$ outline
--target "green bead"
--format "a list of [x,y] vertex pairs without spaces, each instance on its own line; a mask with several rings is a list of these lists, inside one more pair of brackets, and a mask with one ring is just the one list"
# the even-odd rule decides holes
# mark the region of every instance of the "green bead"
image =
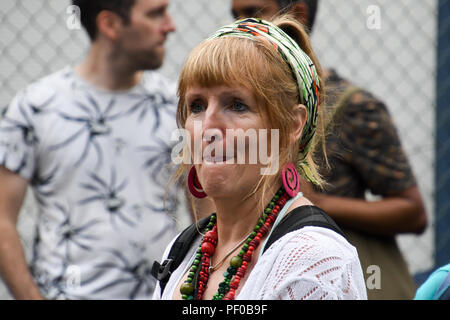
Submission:
[[252,232],[251,235],[252,239],[253,238],[258,234],[256,232]]
[[242,257],[245,255],[245,251],[241,250],[240,251],[238,255]]
[[182,298],[183,300],[187,300],[188,296],[184,294],[183,293]]
[[218,293],[223,294],[229,291],[229,284],[225,283],[227,282],[223,282],[219,284]]
[[270,208],[266,208],[265,211],[266,214],[270,214],[272,211],[272,209]]
[[230,262],[230,265],[235,268],[239,268],[242,264],[242,260],[243,261],[241,257],[237,256],[236,256],[232,258]]
[[243,250],[247,251],[249,247],[249,244],[244,244],[243,246]]
[[195,274],[194,272],[189,272],[188,276],[192,278],[196,275]]
[[182,284],[180,288],[180,291],[182,295],[191,295],[194,291],[194,287],[192,283],[186,283],[186,282]]
[[196,272],[198,268],[199,267],[194,265],[192,266],[190,271],[192,272]]
[[200,260],[199,259],[195,259],[193,263],[193,265],[199,265],[200,264]]

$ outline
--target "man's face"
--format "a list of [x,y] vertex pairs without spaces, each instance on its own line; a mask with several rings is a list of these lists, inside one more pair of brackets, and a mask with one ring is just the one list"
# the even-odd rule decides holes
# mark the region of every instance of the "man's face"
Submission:
[[135,4],[130,11],[130,20],[128,24],[124,24],[117,40],[118,49],[127,55],[130,60],[139,70],[156,69],[162,65],[165,51],[164,44],[169,33],[175,31],[175,26],[167,10],[168,8],[169,0],[136,0]]
[[276,0],[232,0],[232,13],[234,18],[237,19],[251,17],[255,17],[264,19],[268,20],[279,13],[280,8]]

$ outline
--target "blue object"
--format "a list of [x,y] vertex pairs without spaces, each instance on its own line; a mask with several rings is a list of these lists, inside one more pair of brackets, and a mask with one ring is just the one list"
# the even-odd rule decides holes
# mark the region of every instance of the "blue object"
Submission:
[[433,272],[429,277],[419,288],[416,293],[414,300],[450,300],[450,263]]

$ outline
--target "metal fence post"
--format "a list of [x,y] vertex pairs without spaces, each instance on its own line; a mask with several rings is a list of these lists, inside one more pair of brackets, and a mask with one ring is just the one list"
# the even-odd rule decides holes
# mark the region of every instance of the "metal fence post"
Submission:
[[438,9],[438,38],[437,61],[437,91],[436,114],[436,177],[436,189],[435,206],[436,210],[435,249],[435,266],[438,267],[446,264],[450,262],[450,161],[450,80],[449,72],[450,68],[450,19],[450,0],[439,0]]

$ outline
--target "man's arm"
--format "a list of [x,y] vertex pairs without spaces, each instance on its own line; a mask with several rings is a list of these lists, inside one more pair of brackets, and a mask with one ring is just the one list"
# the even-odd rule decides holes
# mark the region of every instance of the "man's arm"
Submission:
[[303,193],[316,205],[321,208],[326,212],[340,225],[369,233],[383,235],[395,235],[401,233],[415,233],[419,234],[423,232],[427,225],[427,219],[426,212],[418,187],[412,187],[400,193],[390,196],[378,201],[369,201],[358,199],[334,196],[314,192],[309,184],[303,186]]
[[[315,193],[307,190],[306,194],[315,204],[323,209],[341,225],[365,232],[382,235],[394,235],[400,233],[422,233],[427,226],[427,217],[425,208],[410,165],[402,146],[396,127],[385,105],[367,92],[361,91],[352,95],[337,115],[336,122],[333,133],[327,141],[327,152],[338,160],[328,169],[333,182],[338,180],[353,179],[357,176],[368,190],[383,197],[381,201],[370,201],[342,196],[346,190],[337,190],[335,185],[332,195]],[[348,171],[342,170],[341,162],[345,163],[345,167],[354,172],[356,176],[346,176]]]
[[16,227],[19,213],[24,200],[27,188],[27,181],[22,177],[8,170],[0,165],[0,273],[3,279],[13,296],[17,299],[44,299],[33,279],[26,260],[24,250]]

